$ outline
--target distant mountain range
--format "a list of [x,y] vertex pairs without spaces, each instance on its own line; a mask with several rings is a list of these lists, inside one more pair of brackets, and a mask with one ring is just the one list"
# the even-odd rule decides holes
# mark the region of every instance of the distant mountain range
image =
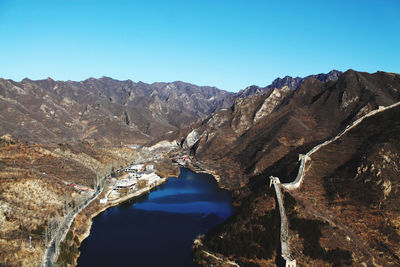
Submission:
[[[119,143],[141,143],[146,142],[169,131],[180,129],[205,117],[218,110],[231,107],[237,98],[243,98],[247,96],[263,94],[274,88],[280,89],[286,86],[291,89],[297,88],[306,78],[294,78],[287,76],[282,79],[278,78],[270,85],[263,88],[251,86],[235,94],[213,87],[195,85],[179,81],[168,83],[159,82],[150,84],[128,80],[120,81],[108,77],[92,78],[79,82],[71,81],[55,81],[50,78],[34,81],[26,78],[19,82],[0,78],[0,133],[9,134],[16,138],[39,143],[48,142],[58,143],[82,140],[89,141],[93,143],[114,144]],[[327,74],[312,75],[307,77],[314,77],[322,81],[335,80],[340,76],[341,72],[333,70]]]
[[43,80],[34,81],[27,79],[17,82],[10,80],[0,79],[0,133],[9,134],[16,138],[40,143],[47,142],[58,143],[84,140],[96,143],[115,144],[120,142],[127,143],[142,143],[166,132],[180,128],[208,115],[215,110],[215,105],[228,96],[233,94],[213,87],[199,86],[178,81],[170,83],[158,83],[148,84],[140,82],[136,83],[130,80],[120,81],[105,77],[98,79],[90,78],[82,82],[65,81],[55,81],[50,78]]

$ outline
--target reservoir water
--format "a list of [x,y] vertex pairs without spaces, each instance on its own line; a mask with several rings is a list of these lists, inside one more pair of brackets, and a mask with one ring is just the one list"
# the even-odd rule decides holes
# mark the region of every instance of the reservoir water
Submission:
[[211,175],[195,173],[187,169],[181,168],[181,173],[178,179],[170,178],[167,182],[148,194],[108,209],[94,218],[90,235],[81,245],[81,254],[78,260],[78,266],[82,267],[87,266],[193,266],[191,254],[191,247],[196,236],[205,232],[225,220],[232,214],[231,198],[229,192],[219,189],[215,180]]

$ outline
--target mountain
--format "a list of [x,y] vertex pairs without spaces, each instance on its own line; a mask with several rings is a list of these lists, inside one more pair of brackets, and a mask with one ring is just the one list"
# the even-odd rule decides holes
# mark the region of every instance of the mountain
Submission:
[[[332,138],[369,112],[400,101],[400,74],[379,72],[372,74],[348,70],[336,80],[321,81],[313,76],[304,80],[296,90],[286,87],[270,90],[263,94],[236,99],[232,108],[219,111],[189,129],[180,131],[178,139],[184,149],[190,150],[195,159],[193,164],[215,171],[219,178],[219,184],[232,191],[237,211],[228,221],[205,235],[194,249],[195,261],[201,265],[220,264],[202,250],[207,251],[222,259],[235,261],[241,265],[265,265],[278,263],[280,251],[279,241],[280,218],[273,189],[269,188],[268,176],[278,176],[282,182],[292,182],[299,169],[298,154],[305,154],[314,146]],[[338,140],[315,153],[306,169],[305,181],[300,190],[284,192],[284,199],[289,221],[290,242],[293,253],[299,264],[321,266],[367,266],[377,264],[384,266],[396,266],[399,262],[400,233],[398,229],[398,193],[396,189],[400,184],[398,172],[399,130],[398,107],[383,112],[362,122]]]
[[286,76],[283,78],[276,78],[270,85],[263,87],[258,86],[254,85],[249,86],[242,90],[234,94],[226,96],[224,99],[217,103],[214,112],[223,109],[230,108],[234,104],[236,99],[241,98],[245,98],[249,96],[256,95],[261,95],[266,93],[274,89],[278,89],[287,88],[291,90],[296,90],[303,82],[309,78],[314,78],[319,80],[323,82],[332,81],[336,81],[342,74],[342,72],[337,70],[333,70],[326,74],[322,73],[308,76],[303,78],[297,77]]
[[304,182],[300,190],[292,194],[294,199],[293,206],[289,209],[290,215],[290,224],[295,225],[301,220],[308,221],[317,221],[320,225],[320,240],[312,240],[302,237],[304,230],[297,226],[293,227],[292,236],[293,243],[311,243],[309,247],[294,256],[303,262],[307,262],[313,258],[319,258],[327,261],[332,260],[329,256],[329,251],[339,248],[350,253],[342,254],[342,261],[347,257],[350,266],[351,252],[356,256],[351,264],[361,266],[363,262],[367,265],[398,266],[400,262],[400,193],[398,189],[400,184],[400,122],[400,106],[366,119],[358,126],[347,133],[341,138],[316,152],[304,177]]
[[186,132],[181,131],[182,144],[184,148],[191,149],[192,153],[200,160],[211,163],[218,162],[221,166],[221,182],[227,187],[233,188],[247,184],[249,178],[261,174],[268,168],[292,151],[302,151],[316,143],[321,142],[342,130],[350,123],[368,112],[381,106],[387,106],[400,100],[400,93],[396,88],[400,87],[399,75],[379,72],[374,74],[363,73],[349,70],[336,81],[331,80],[324,83],[315,78],[309,78],[302,83],[298,89],[292,90],[287,87],[280,89],[273,89],[262,95],[257,95],[237,99],[231,108],[218,111]]
[[[399,262],[400,227],[398,206],[400,135],[399,108],[381,109],[400,101],[400,74],[379,72],[372,74],[350,70],[343,73],[335,71],[303,78],[285,77],[264,88],[253,86],[237,94],[230,93],[211,87],[201,87],[181,82],[148,84],[140,82],[120,81],[105,77],[98,79],[91,78],[81,82],[25,79],[20,82],[0,79],[0,222],[1,226],[0,241],[3,250],[0,261],[6,264],[31,265],[40,261],[43,253],[43,231],[53,217],[62,217],[65,212],[79,202],[79,194],[67,184],[78,183],[93,189],[96,179],[128,164],[154,159],[155,151],[150,148],[132,149],[121,144],[157,144],[157,148],[179,145],[193,156],[193,164],[211,171],[216,175],[220,186],[232,191],[236,213],[224,223],[211,230],[196,243],[193,252],[196,263],[206,266],[224,266],[229,259],[243,266],[275,266],[280,261],[280,216],[274,190],[268,186],[268,176],[278,176],[282,182],[292,182],[299,169],[299,155],[344,131],[350,125],[371,111],[383,111],[362,121],[338,139],[314,153],[305,168],[304,182],[299,190],[282,192],[289,223],[289,238],[293,255],[301,265],[326,266],[396,266]],[[33,241],[40,249],[36,254],[28,250],[26,234],[33,233]],[[167,156],[163,163],[171,166]]]
[[307,76],[303,78],[297,77],[294,78],[290,76],[286,76],[283,78],[277,78],[269,85],[265,87],[261,87],[254,85],[248,87],[242,90],[237,93],[237,97],[243,98],[252,95],[257,95],[262,94],[268,91],[276,88],[280,89],[286,86],[290,89],[293,90],[297,89],[302,83],[309,78],[314,78],[322,82],[333,81],[337,81],[342,74],[342,72],[337,70],[333,70],[326,74],[323,73],[312,75]]
[[[399,195],[400,175],[400,127],[399,106],[368,118],[334,142],[322,148],[311,156],[311,160],[306,166],[304,181],[299,190],[284,193],[284,204],[289,223],[289,241],[292,255],[300,266],[398,266],[400,255]],[[202,240],[202,245],[194,248],[195,262],[204,265],[224,266],[219,262],[201,251],[206,251],[221,259],[234,261],[242,266],[280,266],[280,220],[279,211],[274,199],[275,193],[269,185],[268,173],[280,173],[282,177],[294,177],[291,167],[296,165],[296,160],[290,158],[298,155],[296,150],[283,161],[279,161],[267,170],[263,176],[255,177],[247,189],[241,189],[243,196],[237,196],[236,201],[240,201],[235,214],[227,222],[208,232]]]
[[79,140],[108,144],[125,143],[142,143],[154,137],[189,124],[209,114],[215,110],[216,103],[233,94],[213,87],[199,86],[181,82],[147,84],[142,82],[135,83],[130,80],[120,81],[105,77],[98,79],[90,78],[82,82],[65,81],[55,81],[50,78],[43,80],[33,81],[26,78],[20,82],[10,80],[0,79],[0,134],[11,134],[13,137],[38,143],[49,142],[56,143],[69,142]]

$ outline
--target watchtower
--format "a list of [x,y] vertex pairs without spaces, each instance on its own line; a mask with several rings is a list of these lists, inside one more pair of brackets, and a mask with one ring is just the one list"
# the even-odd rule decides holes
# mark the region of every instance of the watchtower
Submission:
[[299,159],[298,160],[300,161],[304,159],[306,160],[304,161],[307,161],[311,159],[308,155],[303,154],[299,154]]
[[296,260],[294,259],[290,260],[292,259],[285,259],[285,267],[296,267]]
[[278,177],[270,176],[270,187],[274,184],[280,184],[280,181]]

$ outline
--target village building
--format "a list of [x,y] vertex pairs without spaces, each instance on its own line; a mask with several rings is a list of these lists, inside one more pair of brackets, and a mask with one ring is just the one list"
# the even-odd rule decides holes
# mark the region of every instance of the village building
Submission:
[[133,190],[136,184],[137,184],[137,180],[135,179],[125,179],[118,181],[116,184],[115,190],[119,192],[121,191],[125,191],[125,190],[129,191]]
[[160,178],[156,173],[147,171],[148,172],[143,173],[143,174],[139,180],[147,180],[147,185],[149,185],[151,187],[155,186],[159,180]]
[[146,167],[146,171],[153,171],[154,169],[154,165],[147,165]]
[[142,171],[144,166],[143,164],[135,164],[137,165],[133,165],[128,167],[124,169],[124,171],[129,172],[135,172]]

